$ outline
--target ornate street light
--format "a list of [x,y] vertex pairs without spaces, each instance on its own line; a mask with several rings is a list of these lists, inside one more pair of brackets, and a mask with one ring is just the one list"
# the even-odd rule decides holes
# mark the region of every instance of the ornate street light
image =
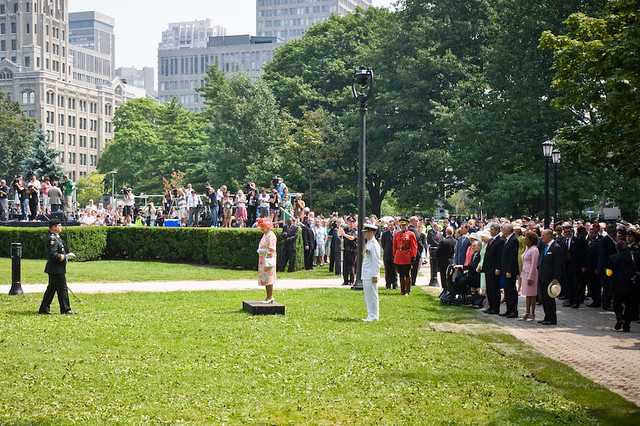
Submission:
[[352,87],[353,97],[360,103],[361,133],[361,139],[359,147],[359,164],[358,187],[358,228],[357,245],[358,243],[356,281],[351,289],[358,290],[363,290],[361,277],[362,269],[364,240],[363,231],[363,226],[365,218],[365,211],[366,207],[365,200],[366,170],[366,153],[367,137],[366,133],[367,125],[367,120],[368,102],[372,94],[373,89],[374,77],[373,70],[369,68],[361,67],[355,70]]
[[554,142],[551,140],[546,140],[542,145],[545,164],[545,209],[544,226],[547,230],[550,226],[550,207],[549,168],[554,146]]
[[559,218],[558,213],[559,215],[559,191],[558,187],[559,171],[559,167],[561,160],[561,152],[557,148],[552,151],[552,162],[554,165],[554,221],[557,222]]

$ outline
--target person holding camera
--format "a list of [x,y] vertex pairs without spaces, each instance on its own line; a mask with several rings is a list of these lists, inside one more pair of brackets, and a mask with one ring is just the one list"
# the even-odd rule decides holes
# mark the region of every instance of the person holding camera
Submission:
[[133,217],[135,202],[135,197],[133,193],[131,188],[126,188],[122,191],[124,191],[123,211],[124,221],[125,226],[131,225],[133,221]]
[[70,306],[68,291],[66,280],[66,266],[68,260],[72,260],[76,257],[74,253],[66,253],[64,243],[59,234],[62,230],[61,222],[53,220],[49,224],[49,236],[47,244],[47,261],[45,271],[48,275],[49,279],[48,285],[43,297],[39,310],[39,314],[46,315],[50,314],[50,308],[54,295],[57,293],[61,314],[66,315],[74,314]]

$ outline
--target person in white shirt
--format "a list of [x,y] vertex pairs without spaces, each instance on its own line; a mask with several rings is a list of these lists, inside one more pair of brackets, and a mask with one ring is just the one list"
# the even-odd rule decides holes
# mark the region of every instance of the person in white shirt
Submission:
[[379,321],[379,308],[378,285],[380,274],[381,252],[381,248],[375,237],[378,227],[372,224],[364,224],[363,228],[365,243],[365,247],[363,255],[362,272],[362,280],[365,302],[367,310],[367,318],[362,321],[366,322]]

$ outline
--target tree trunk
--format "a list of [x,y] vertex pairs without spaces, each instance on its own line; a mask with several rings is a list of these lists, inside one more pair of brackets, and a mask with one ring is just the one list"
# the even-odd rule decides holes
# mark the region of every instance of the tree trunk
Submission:
[[383,201],[387,191],[384,187],[384,182],[378,175],[374,174],[372,175],[368,175],[366,181],[367,192],[368,192],[371,203],[371,213],[375,215],[379,218],[381,217],[381,205]]

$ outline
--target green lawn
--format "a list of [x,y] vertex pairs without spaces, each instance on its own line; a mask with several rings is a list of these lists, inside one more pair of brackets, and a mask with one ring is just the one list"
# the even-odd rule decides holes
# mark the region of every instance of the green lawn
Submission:
[[364,315],[362,293],[336,289],[279,292],[276,297],[287,305],[286,317],[250,317],[239,310],[243,299],[262,297],[261,291],[147,294],[83,295],[84,304],[71,303],[80,314],[72,317],[34,315],[40,295],[12,298],[0,295],[0,359],[4,360],[0,373],[0,424],[211,424],[413,424],[417,425],[468,424],[581,425],[585,424],[640,425],[640,412],[636,407],[558,363],[545,359],[509,336],[488,332],[477,335],[434,331],[434,324],[479,322],[472,311],[439,305],[434,298],[416,290],[409,298],[383,291],[381,299],[383,321],[369,325],[359,321]]
[[[245,271],[224,269],[203,265],[196,265],[142,261],[96,261],[94,262],[71,262],[68,267],[67,278],[69,282],[119,282],[130,281],[134,282],[151,281],[199,281],[256,279],[257,271]],[[45,261],[22,259],[22,283],[26,284],[41,283],[47,283],[47,277],[44,271]],[[293,273],[279,273],[279,279],[311,279],[334,278],[334,274],[328,272],[328,268],[324,267],[309,271],[301,271]],[[0,284],[9,284],[11,280],[11,259],[0,258]]]

